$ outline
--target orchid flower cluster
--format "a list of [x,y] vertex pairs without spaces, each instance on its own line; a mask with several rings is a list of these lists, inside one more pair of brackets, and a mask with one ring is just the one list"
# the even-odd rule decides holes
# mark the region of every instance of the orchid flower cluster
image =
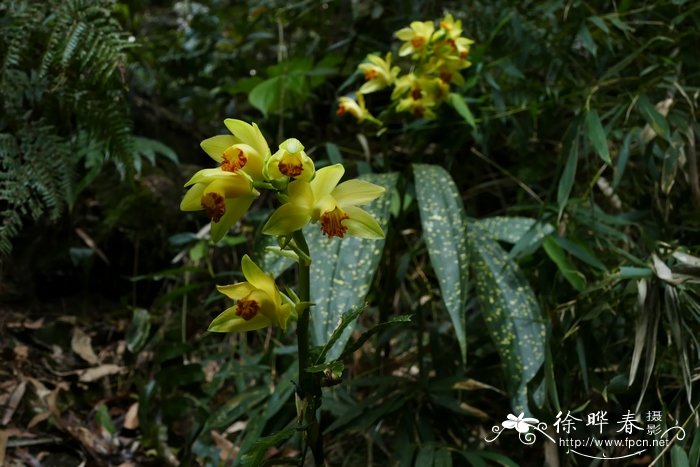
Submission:
[[394,36],[403,42],[398,51],[399,57],[410,57],[411,63],[409,71],[400,76],[401,70],[398,66],[392,66],[392,53],[388,52],[383,58],[375,54],[368,55],[365,62],[358,66],[358,70],[363,74],[365,82],[355,94],[355,98],[346,96],[340,98],[337,110],[337,115],[351,114],[359,121],[369,121],[382,126],[382,121],[371,115],[365,104],[364,95],[393,87],[391,95],[392,107],[398,112],[407,112],[417,118],[431,119],[435,118],[434,110],[447,99],[452,85],[463,86],[465,81],[460,72],[472,64],[467,60],[473,40],[462,36],[462,25],[460,20],[455,20],[451,14],[447,14],[437,25],[432,21],[414,21],[407,27],[395,32]]
[[[273,190],[282,204],[273,213],[263,228],[263,234],[278,236],[280,245],[293,250],[292,234],[310,223],[320,223],[320,229],[326,236],[342,238],[346,235],[375,239],[384,237],[384,232],[375,219],[359,206],[367,204],[382,195],[386,191],[383,187],[358,179],[339,183],[344,174],[344,168],[340,163],[316,170],[314,163],[299,140],[291,138],[280,144],[278,150],[273,154],[257,125],[234,119],[226,119],[224,123],[231,134],[215,136],[202,141],[201,147],[219,166],[198,171],[184,186],[189,188],[180,205],[182,211],[204,211],[211,220],[211,239],[218,242],[234,224],[243,217],[262,190]],[[274,325],[286,329],[289,318],[296,316],[299,299],[281,294],[272,277],[264,272],[246,254],[242,261],[242,270],[246,282],[217,287],[220,292],[235,301],[235,305],[226,310],[212,321],[209,330],[221,332],[248,331]],[[288,251],[287,256],[295,257],[294,251]]]

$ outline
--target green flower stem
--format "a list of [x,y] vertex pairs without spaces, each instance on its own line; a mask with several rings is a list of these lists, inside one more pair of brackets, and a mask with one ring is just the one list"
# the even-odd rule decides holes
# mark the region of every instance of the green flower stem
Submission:
[[[310,307],[304,307],[299,313],[297,323],[297,338],[299,362],[299,384],[302,397],[308,403],[299,424],[305,425],[306,434],[305,439],[314,456],[316,466],[324,466],[323,446],[319,422],[316,417],[316,413],[321,405],[321,388],[319,374],[306,372],[306,370],[310,365],[309,315]],[[308,246],[301,230],[294,232],[293,237],[297,248],[303,252],[298,263],[298,296],[302,303],[310,301],[310,262],[303,258],[310,258]]]

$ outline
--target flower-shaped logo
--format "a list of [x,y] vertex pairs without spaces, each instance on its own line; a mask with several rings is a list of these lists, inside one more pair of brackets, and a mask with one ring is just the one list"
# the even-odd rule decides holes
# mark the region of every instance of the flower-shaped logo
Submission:
[[540,420],[533,418],[525,418],[524,413],[520,413],[517,417],[512,414],[507,414],[507,420],[502,422],[502,426],[507,429],[516,429],[520,433],[528,433],[531,426],[534,427]]

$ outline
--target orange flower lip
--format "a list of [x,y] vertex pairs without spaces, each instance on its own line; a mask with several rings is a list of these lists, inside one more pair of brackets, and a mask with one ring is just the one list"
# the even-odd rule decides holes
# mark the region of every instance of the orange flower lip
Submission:
[[374,79],[378,77],[379,73],[376,69],[369,69],[365,71],[364,76],[365,80],[369,81]]
[[411,46],[415,49],[419,49],[420,48],[424,45],[426,41],[424,37],[420,36],[415,36],[417,37],[412,38],[410,42],[411,42]]
[[242,299],[237,302],[236,309],[236,314],[245,320],[248,321],[254,317],[258,313],[260,306],[255,300],[250,300]]
[[[232,172],[239,170],[245,166],[248,160],[247,156],[243,150],[232,146],[224,151],[222,160],[221,165],[221,169],[225,171]],[[237,151],[236,155],[233,151]]]
[[336,236],[340,238],[343,238],[348,229],[347,227],[342,224],[342,220],[349,219],[349,215],[344,211],[338,207],[337,207],[331,211],[324,212],[320,217],[321,227],[321,231],[330,238],[331,237]]
[[225,198],[221,195],[215,192],[211,192],[204,195],[201,200],[201,204],[203,208],[207,213],[207,214],[214,222],[218,222],[225,213]]
[[293,161],[286,161],[282,160],[284,161],[279,162],[278,167],[281,173],[287,176],[292,177],[298,177],[303,171],[303,166],[301,162]]

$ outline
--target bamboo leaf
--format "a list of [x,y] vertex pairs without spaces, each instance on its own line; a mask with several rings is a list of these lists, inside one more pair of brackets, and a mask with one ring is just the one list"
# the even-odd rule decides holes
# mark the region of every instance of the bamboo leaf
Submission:
[[538,304],[531,288],[514,261],[510,260],[506,251],[481,228],[474,226],[469,230],[468,241],[471,263],[478,302],[489,332],[498,350],[510,383],[513,410],[527,412],[527,390],[526,385],[538,371],[544,360],[545,327]]
[[612,164],[607,143],[606,135],[596,110],[594,109],[588,112],[585,119],[585,124],[587,135],[593,147],[598,155],[606,164],[610,165]]
[[575,176],[578,163],[579,151],[579,137],[581,125],[581,117],[577,117],[569,126],[564,136],[564,143],[562,153],[567,155],[567,160],[563,171],[559,181],[557,193],[558,216],[559,221],[568,202],[575,179]]
[[474,117],[464,99],[460,94],[454,93],[450,93],[448,96],[448,101],[451,106],[455,109],[464,120],[467,123],[473,128],[476,128],[476,122]]
[[670,142],[670,131],[668,123],[666,119],[651,103],[645,95],[641,95],[637,102],[637,109],[645,120],[656,134]]
[[[311,301],[316,305],[311,309],[312,339],[317,346],[327,343],[340,322],[344,313],[362,306],[379,263],[385,240],[370,240],[351,237],[340,238],[328,238],[322,235],[318,225],[309,225],[303,230],[310,247],[312,262],[310,270],[311,288]],[[385,187],[387,191],[383,196],[363,208],[375,217],[385,232],[387,231],[392,190],[396,184],[397,174],[369,174],[359,178]],[[328,352],[328,359],[333,360],[339,357],[353,330],[355,319],[344,328]]]
[[439,283],[444,303],[451,319],[460,348],[462,360],[466,362],[466,342],[465,319],[469,269],[467,247],[467,222],[459,192],[449,173],[442,167],[424,164],[413,164],[416,194],[419,207],[423,235],[429,254],[431,262]]
[[563,250],[552,237],[546,237],[543,243],[544,250],[550,258],[557,266],[559,270],[567,281],[579,292],[583,291],[585,288],[585,281],[584,277],[573,265],[566,256]]
[[258,466],[262,465],[265,455],[269,449],[292,437],[296,431],[296,427],[292,426],[272,435],[258,439],[241,457],[241,465],[245,467],[252,466]]

